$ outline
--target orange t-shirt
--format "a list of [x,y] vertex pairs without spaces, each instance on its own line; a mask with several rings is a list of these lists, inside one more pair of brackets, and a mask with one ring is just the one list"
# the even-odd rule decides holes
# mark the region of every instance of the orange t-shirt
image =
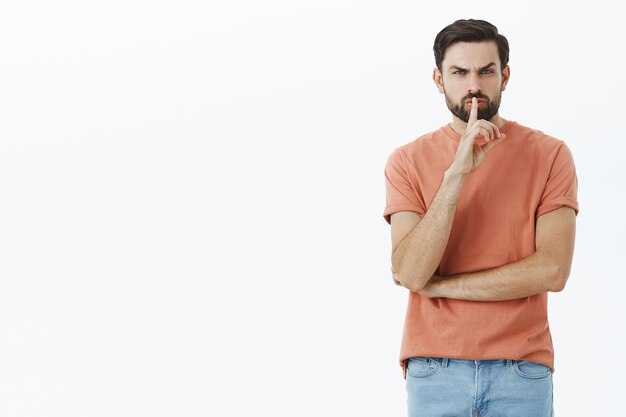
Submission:
[[[493,268],[522,259],[535,252],[535,223],[539,216],[563,206],[571,207],[578,213],[576,172],[571,153],[564,142],[512,121],[506,121],[501,130],[508,136],[490,152],[479,168],[467,177],[461,192],[447,246],[442,257],[438,271],[442,275],[472,272]],[[410,290],[401,347],[400,362],[406,380],[406,359],[413,356],[427,356],[477,360],[498,359],[527,360],[547,365],[554,370],[554,354],[547,313],[547,293],[507,301],[481,302],[444,298],[428,298]],[[385,169],[386,185],[386,205],[383,216],[389,224],[391,214],[401,211],[412,211],[423,217],[429,207],[456,152],[461,135],[447,125],[394,150],[388,159]]]

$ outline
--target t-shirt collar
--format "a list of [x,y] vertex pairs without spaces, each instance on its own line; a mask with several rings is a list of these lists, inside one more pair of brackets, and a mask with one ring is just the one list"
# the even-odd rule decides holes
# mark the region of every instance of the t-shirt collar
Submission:
[[[456,132],[450,125],[451,124],[447,124],[442,128],[447,135],[452,138],[459,142],[461,135],[461,134]],[[511,120],[507,120],[500,129],[500,131],[504,133],[508,133],[511,129],[516,123],[516,122]]]

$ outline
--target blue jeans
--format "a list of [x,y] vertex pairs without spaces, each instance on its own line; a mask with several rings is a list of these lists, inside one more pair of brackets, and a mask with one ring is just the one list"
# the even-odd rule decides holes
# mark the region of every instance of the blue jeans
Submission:
[[408,417],[553,417],[553,398],[552,369],[544,365],[528,361],[504,359],[498,360],[469,360],[429,357],[413,357],[408,359],[406,381],[408,412]]

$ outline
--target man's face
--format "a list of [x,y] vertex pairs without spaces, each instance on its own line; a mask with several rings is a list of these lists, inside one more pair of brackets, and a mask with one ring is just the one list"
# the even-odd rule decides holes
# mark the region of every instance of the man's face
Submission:
[[496,42],[491,41],[473,43],[463,42],[455,43],[446,49],[441,70],[435,69],[433,77],[441,93],[445,94],[446,103],[450,111],[457,117],[467,123],[471,107],[471,97],[476,97],[478,101],[478,118],[489,120],[498,113],[501,99],[501,93],[505,88],[509,75],[509,65],[502,71]]

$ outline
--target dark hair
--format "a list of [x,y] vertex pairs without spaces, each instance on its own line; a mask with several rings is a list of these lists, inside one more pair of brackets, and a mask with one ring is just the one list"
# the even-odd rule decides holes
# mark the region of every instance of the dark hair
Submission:
[[498,33],[497,27],[487,21],[471,19],[463,20],[462,18],[447,26],[437,34],[433,47],[437,69],[441,70],[441,66],[446,49],[453,44],[459,42],[471,42],[494,41],[497,46],[501,63],[501,68],[503,68],[508,64],[509,56],[509,45],[506,37]]

